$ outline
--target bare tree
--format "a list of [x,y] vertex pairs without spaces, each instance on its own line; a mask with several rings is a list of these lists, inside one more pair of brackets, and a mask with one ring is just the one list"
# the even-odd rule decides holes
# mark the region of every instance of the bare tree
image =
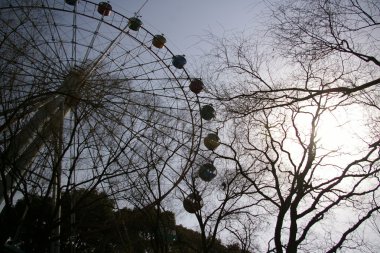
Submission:
[[[372,49],[378,47],[377,32],[379,13],[378,3],[374,1],[292,1],[273,6],[274,12],[268,33],[271,40],[255,40],[245,35],[229,38],[219,38],[210,34],[214,48],[208,55],[209,82],[218,84],[208,89],[225,111],[225,131],[232,133],[229,152],[215,152],[222,158],[236,162],[239,173],[250,183],[254,190],[246,194],[258,209],[269,216],[271,239],[267,241],[270,252],[329,252],[345,251],[370,252],[370,237],[360,236],[370,218],[378,212],[379,185],[378,86],[378,54]],[[346,132],[349,127],[350,134],[338,139],[339,132]]]
[[[217,251],[218,239],[224,240],[228,235],[232,244],[238,243],[242,250],[246,250],[250,253],[256,240],[251,235],[256,231],[251,231],[247,234],[242,234],[233,229],[238,223],[242,224],[246,219],[253,220],[258,224],[262,223],[260,213],[256,213],[255,207],[257,203],[250,198],[249,194],[255,191],[251,183],[242,176],[239,172],[234,161],[217,158],[212,162],[205,157],[197,162],[193,169],[192,173],[186,179],[186,186],[181,187],[183,203],[185,210],[195,215],[195,217],[198,223],[201,237],[201,248],[204,253]],[[215,178],[202,175],[204,166],[208,166],[215,163]],[[194,200],[190,206],[186,203],[188,198]],[[224,148],[220,147],[221,150],[228,151]]]

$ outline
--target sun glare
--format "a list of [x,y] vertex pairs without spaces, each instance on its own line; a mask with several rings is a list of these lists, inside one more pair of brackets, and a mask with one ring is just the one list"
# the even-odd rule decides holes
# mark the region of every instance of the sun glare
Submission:
[[[350,106],[348,110],[344,108],[339,108],[332,111],[325,111],[321,116],[316,129],[316,162],[323,160],[314,173],[315,178],[324,179],[330,179],[341,174],[341,168],[344,168],[349,163],[363,155],[363,152],[368,152],[368,145],[370,130],[366,124],[366,113],[358,106]],[[292,152],[293,159],[301,163],[302,155],[297,157],[297,154],[303,154],[305,145],[308,145],[311,119],[310,114],[303,114],[298,117],[296,121],[297,128],[301,133],[303,142],[301,146],[297,139],[296,142],[288,141],[286,148]]]
[[356,153],[364,144],[363,140],[368,134],[368,129],[366,129],[364,122],[364,118],[360,108],[350,108],[350,111],[343,110],[337,111],[327,114],[323,115],[317,129],[317,147],[319,144],[322,148],[330,150],[335,150],[345,152],[352,152]]

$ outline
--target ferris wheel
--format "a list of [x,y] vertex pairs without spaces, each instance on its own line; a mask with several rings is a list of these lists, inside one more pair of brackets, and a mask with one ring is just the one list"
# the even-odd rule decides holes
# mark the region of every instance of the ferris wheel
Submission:
[[61,189],[68,191],[74,188],[100,188],[109,191],[119,199],[151,204],[161,200],[169,194],[184,177],[193,164],[202,141],[202,117],[210,118],[214,108],[204,109],[198,96],[204,85],[199,79],[191,78],[185,68],[186,60],[183,55],[173,53],[166,45],[166,38],[161,34],[154,34],[145,29],[140,17],[127,17],[114,10],[109,2],[96,3],[84,0],[58,0],[18,1],[11,0],[0,6],[0,32],[1,112],[0,120],[1,144],[1,185],[0,194],[6,200],[23,187],[44,194],[51,190],[51,184],[58,181]]

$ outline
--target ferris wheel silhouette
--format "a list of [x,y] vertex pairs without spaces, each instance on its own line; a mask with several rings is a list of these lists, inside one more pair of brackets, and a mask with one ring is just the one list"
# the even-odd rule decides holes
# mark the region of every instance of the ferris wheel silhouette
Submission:
[[6,200],[27,180],[36,187],[49,189],[48,185],[58,170],[67,178],[62,180],[62,188],[70,189],[75,168],[76,185],[90,187],[108,182],[117,184],[118,191],[126,190],[130,185],[141,187],[149,181],[158,180],[162,191],[160,198],[169,193],[191,167],[201,143],[202,121],[198,95],[204,84],[198,79],[191,78],[185,68],[186,57],[174,54],[165,44],[167,39],[161,34],[153,34],[144,28],[139,17],[127,17],[113,10],[109,2],[94,3],[90,1],[67,0],[63,1],[38,1],[32,4],[22,1],[11,1],[1,7],[1,32],[4,38],[1,43],[2,100],[1,131],[3,136],[2,147],[2,179],[1,194]]

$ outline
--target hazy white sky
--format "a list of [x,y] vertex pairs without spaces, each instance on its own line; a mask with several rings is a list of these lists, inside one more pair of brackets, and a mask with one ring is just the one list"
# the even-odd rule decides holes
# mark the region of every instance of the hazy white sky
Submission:
[[[197,44],[202,36],[208,31],[212,31],[216,33],[220,33],[224,31],[232,32],[252,30],[257,25],[261,15],[263,14],[265,5],[263,0],[194,0],[190,1],[178,0],[149,0],[140,11],[141,19],[148,30],[155,33],[163,33],[167,39],[169,49],[176,52],[187,55],[194,55],[201,49],[202,45]],[[128,16],[133,16],[135,12],[139,10],[146,0],[110,0],[114,10]]]

